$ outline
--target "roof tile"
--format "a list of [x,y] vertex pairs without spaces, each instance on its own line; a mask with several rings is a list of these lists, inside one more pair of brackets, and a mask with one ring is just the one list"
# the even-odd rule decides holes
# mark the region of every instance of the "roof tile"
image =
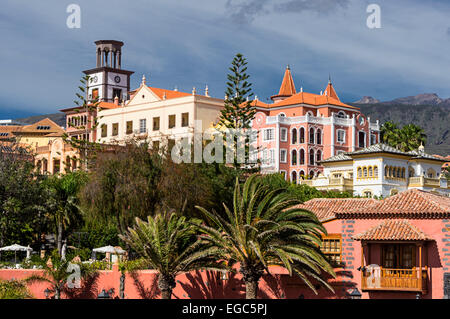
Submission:
[[373,227],[363,232],[352,237],[352,239],[357,240],[434,240],[417,227],[413,225],[408,221],[403,219],[399,220],[388,219]]

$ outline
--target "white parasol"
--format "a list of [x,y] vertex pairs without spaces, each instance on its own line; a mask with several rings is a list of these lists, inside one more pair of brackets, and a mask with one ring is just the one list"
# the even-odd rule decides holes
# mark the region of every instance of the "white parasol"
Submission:
[[23,246],[16,244],[12,244],[14,245],[7,246],[0,248],[0,251],[14,251],[15,253],[15,264],[16,262],[16,252],[19,251],[26,251],[27,253],[27,259],[28,259],[32,251],[32,248],[28,246],[28,247]]

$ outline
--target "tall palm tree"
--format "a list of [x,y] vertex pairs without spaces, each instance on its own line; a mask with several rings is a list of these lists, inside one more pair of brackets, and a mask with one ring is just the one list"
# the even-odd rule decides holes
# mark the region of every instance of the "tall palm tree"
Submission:
[[389,121],[383,124],[380,131],[381,131],[381,138],[382,142],[394,147],[398,144],[399,136],[399,128],[398,128],[396,123]]
[[403,126],[399,133],[399,139],[397,147],[401,150],[406,152],[418,149],[419,145],[425,145],[426,141],[426,135],[424,131],[421,127],[414,124],[410,124]]
[[207,236],[203,237],[219,250],[221,258],[229,261],[229,266],[235,263],[240,263],[239,271],[242,275],[245,283],[247,299],[256,299],[259,280],[265,271],[269,274],[269,266],[280,266],[286,268],[291,276],[295,273],[316,293],[316,289],[309,279],[315,279],[333,292],[332,288],[323,277],[324,272],[334,277],[335,273],[320,249],[322,234],[326,234],[326,230],[313,213],[297,207],[302,202],[287,193],[285,188],[274,189],[262,184],[261,176],[255,175],[250,176],[244,184],[242,190],[237,179],[235,186],[233,207],[231,211],[224,203],[226,217],[214,212],[210,212],[201,207],[196,207],[203,212],[207,219],[213,226],[202,224],[197,227]]
[[46,206],[49,208],[50,217],[53,221],[55,226],[57,238],[57,249],[60,255],[61,254],[63,238],[65,234],[70,227],[74,227],[82,221],[81,210],[79,207],[77,195],[80,189],[86,181],[86,173],[79,171],[81,172],[72,172],[62,175],[57,175],[49,177],[45,182],[46,189],[48,193]]
[[[43,282],[49,283],[51,287],[50,291],[55,294],[53,299],[60,299],[65,286],[67,282],[70,278],[74,272],[68,271],[71,261],[60,257],[57,253],[53,253],[51,259],[47,262],[42,261],[41,264],[43,271],[42,275],[36,274],[29,277],[24,280],[26,283]],[[79,265],[81,273],[80,272],[81,279],[85,279],[95,274],[96,271],[80,263]]]
[[200,220],[188,219],[173,212],[171,213],[166,212],[162,214],[158,213],[153,217],[149,215],[146,223],[137,217],[134,228],[129,227],[127,233],[118,236],[140,255],[145,258],[150,266],[158,272],[158,286],[161,292],[162,299],[170,299],[172,295],[172,291],[176,284],[175,279],[178,273],[201,269],[220,270],[224,269],[225,265],[217,260],[218,249],[207,242],[198,236],[198,226]]

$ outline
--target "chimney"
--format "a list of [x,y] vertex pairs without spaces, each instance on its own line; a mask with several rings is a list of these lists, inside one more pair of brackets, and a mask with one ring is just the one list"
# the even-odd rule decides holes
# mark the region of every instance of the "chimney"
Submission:
[[119,99],[117,95],[116,95],[114,99],[114,104],[117,106],[119,106]]

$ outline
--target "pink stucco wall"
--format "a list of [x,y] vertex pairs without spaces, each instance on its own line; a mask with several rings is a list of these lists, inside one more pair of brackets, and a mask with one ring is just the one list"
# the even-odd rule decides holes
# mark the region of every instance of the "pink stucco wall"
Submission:
[[[181,274],[176,277],[176,287],[173,291],[173,299],[218,299],[227,298],[232,299],[245,298],[245,288],[239,275],[230,274],[227,280],[222,280],[216,272],[206,271],[197,271]],[[345,294],[338,279],[334,283],[336,294],[326,291],[324,287],[319,288],[320,295],[316,296],[298,277],[290,277],[286,271],[278,268],[273,268],[271,276],[264,276],[259,283],[259,298],[270,299],[297,299],[301,294],[305,298],[344,298]],[[115,266],[111,271],[100,271],[95,279],[82,284],[82,288],[69,290],[63,294],[63,298],[83,298],[87,299],[96,298],[103,288],[107,291],[112,288],[114,290],[113,299],[119,295],[120,273]],[[125,299],[159,299],[160,295],[157,285],[157,275],[155,271],[147,270],[126,275],[125,283]],[[0,270],[0,279],[24,279],[35,273],[41,272],[34,270]],[[30,290],[35,298],[45,299],[44,290],[49,286],[44,283],[36,283],[29,286]]]
[[[449,266],[449,260],[450,238],[448,226],[449,221],[440,219],[408,219],[409,222],[417,227],[435,240],[426,242],[422,252],[422,266],[428,266],[428,293],[421,297],[427,299],[443,299],[443,278],[444,272],[448,272]],[[342,234],[343,247],[342,248],[342,258],[346,265],[344,270],[347,275],[348,284],[357,287],[361,292],[361,272],[356,269],[361,266],[361,242],[352,240],[351,237],[377,225],[383,221],[382,219],[353,219],[351,220],[335,220],[323,223],[329,234]],[[363,292],[362,298],[369,298],[371,299],[384,298],[390,299],[395,298],[415,298],[417,293],[409,292]],[[381,246],[378,244],[370,244],[365,251],[365,265],[374,264],[380,265],[381,261]],[[416,264],[419,264],[418,258],[419,253],[416,253]],[[370,261],[369,258],[369,248],[370,250]]]

